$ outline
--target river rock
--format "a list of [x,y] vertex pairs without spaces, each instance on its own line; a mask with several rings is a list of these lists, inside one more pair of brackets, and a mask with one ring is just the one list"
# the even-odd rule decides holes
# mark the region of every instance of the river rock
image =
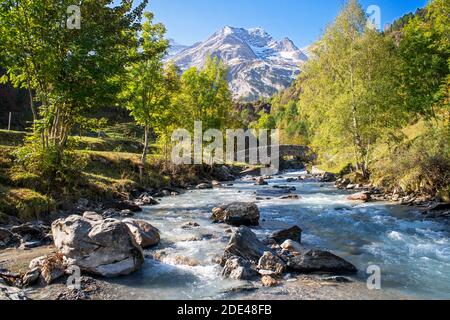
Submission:
[[126,224],[118,220],[108,219],[101,221],[93,221],[77,216],[71,216],[65,219],[59,219],[52,224],[52,231],[56,248],[62,253],[68,265],[76,265],[86,272],[107,277],[112,277],[122,275],[126,275],[139,269],[144,262],[142,250],[136,242],[131,232]]
[[127,200],[125,201],[115,201],[108,204],[107,205],[107,209],[108,207],[120,213],[123,210],[129,210],[133,212],[133,213],[142,211],[142,208],[134,203],[134,202]]
[[342,178],[335,181],[335,186],[340,189],[346,189],[347,187],[351,182],[348,178]]
[[157,205],[159,204],[157,200],[155,200],[152,196],[145,194],[143,194],[136,200],[133,202],[138,206],[144,206]]
[[130,230],[139,246],[144,249],[157,245],[160,241],[160,237],[159,230],[151,225],[151,224],[143,220],[127,219],[122,220],[127,226]]
[[285,192],[289,192],[289,193],[297,190],[296,187],[290,186],[278,185],[274,185],[273,188],[276,189],[285,190]]
[[371,200],[371,194],[368,192],[359,192],[361,193],[357,193],[347,196],[347,200],[354,201],[360,201],[367,202]]
[[29,300],[24,291],[20,289],[13,287],[7,286],[0,283],[0,301],[4,300],[15,301],[22,301]]
[[357,272],[356,267],[352,264],[341,258],[329,252],[318,250],[310,250],[288,260],[288,267],[293,270],[302,273],[319,273],[342,274],[352,274]]
[[301,235],[303,230],[298,226],[293,226],[293,227],[286,229],[281,230],[276,232],[269,236],[269,238],[279,244],[280,244],[287,240],[292,240],[301,243]]
[[321,175],[322,175],[326,173],[325,171],[314,166],[313,166],[310,172],[308,172],[312,175],[316,175],[314,176]]
[[234,233],[231,237],[229,243],[225,249],[224,254],[222,258],[222,267],[227,260],[234,256],[242,258],[256,265],[261,257],[265,252],[269,250],[257,237],[248,227],[239,227]]
[[135,214],[130,210],[128,209],[124,209],[126,210],[122,210],[120,213],[120,216],[123,217],[131,217]]
[[336,180],[336,175],[332,173],[328,172],[324,172],[321,176],[320,178],[320,182],[335,182]]
[[20,245],[20,238],[19,236],[14,234],[10,231],[4,228],[0,228],[0,249],[6,248],[9,247],[16,247]]
[[221,182],[217,181],[218,180],[213,180],[211,183],[213,187],[222,187],[222,186]]
[[83,218],[93,221],[100,221],[104,220],[103,216],[95,212],[91,211],[87,211],[83,213]]
[[212,219],[216,222],[220,222],[228,224],[234,226],[258,226],[259,224],[260,213],[258,208],[256,204],[252,203],[246,203],[236,202],[230,204],[221,206],[213,209]]
[[39,270],[39,273],[47,284],[51,284],[52,283],[64,275],[67,266],[64,260],[64,256],[60,253],[52,254],[46,256],[42,256],[32,260],[30,263],[30,272],[33,270]]
[[39,279],[41,272],[39,267],[35,267],[37,268],[32,269],[25,273],[25,274],[22,278],[22,282],[23,286],[28,287],[33,285],[37,283]]
[[281,244],[281,248],[288,251],[296,253],[301,253],[303,250],[303,248],[301,244],[292,240],[286,240]]
[[287,194],[289,195],[282,196],[278,199],[283,200],[298,200],[302,198],[298,195],[294,194]]
[[201,227],[200,226],[198,223],[194,222],[188,222],[184,223],[181,227],[183,229],[189,229]]
[[200,190],[211,189],[213,188],[213,185],[210,183],[200,183],[202,184],[198,184],[196,187],[196,189]]
[[268,183],[261,177],[260,177],[256,179],[255,185],[259,186],[268,185]]
[[171,256],[163,258],[162,260],[163,262],[175,265],[180,265],[184,266],[195,267],[200,265],[200,262],[197,260],[193,258],[185,256],[179,255],[174,255],[176,256]]
[[224,268],[222,271],[222,276],[226,278],[237,280],[252,280],[257,274],[257,273],[253,266],[249,261],[245,260],[240,257],[233,256],[226,261]]
[[113,218],[119,217],[120,216],[120,212],[115,209],[110,208],[103,211],[102,214],[101,214],[104,219]]
[[11,228],[11,232],[19,235],[26,241],[38,240],[39,241],[43,240],[45,237],[45,233],[42,227],[38,225],[34,225],[30,223],[26,223],[19,226],[16,226]]
[[279,285],[279,281],[274,278],[273,277],[269,275],[266,275],[261,278],[261,281],[264,287],[274,287],[278,285]]
[[222,181],[231,181],[235,180],[235,177],[230,168],[224,165],[217,165],[213,167],[214,171],[214,177],[219,180]]
[[285,270],[286,264],[277,256],[271,252],[264,252],[263,256],[260,258],[257,266],[258,270],[262,271],[264,275],[268,275],[268,273],[263,271],[267,271],[268,271],[273,275],[280,276],[283,272]]
[[447,219],[450,218],[450,203],[433,203],[433,204],[428,206],[428,208],[422,213],[427,216],[425,217],[432,218],[443,218]]

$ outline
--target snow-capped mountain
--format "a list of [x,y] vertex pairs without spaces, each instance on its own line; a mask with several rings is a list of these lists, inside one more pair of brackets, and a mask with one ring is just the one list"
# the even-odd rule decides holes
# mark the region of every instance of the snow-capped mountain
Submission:
[[247,100],[254,100],[260,97],[268,97],[288,87],[298,74],[303,63],[309,59],[288,37],[278,41],[274,39],[266,32],[260,28],[245,29],[226,26],[206,40],[189,47],[174,55],[167,58],[174,61],[183,71],[193,66],[201,68],[209,56],[217,57],[228,66],[230,87],[235,98],[243,98]]

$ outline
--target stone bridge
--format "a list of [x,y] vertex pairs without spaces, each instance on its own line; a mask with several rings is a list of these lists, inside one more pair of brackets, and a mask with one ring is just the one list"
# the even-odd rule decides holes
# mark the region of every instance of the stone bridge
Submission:
[[[296,161],[305,162],[311,162],[315,160],[315,155],[311,151],[309,147],[297,145],[279,145],[279,155],[280,161],[287,157],[293,157]],[[262,154],[271,156],[271,146],[267,147],[257,147],[258,155]],[[247,149],[246,151],[246,158],[248,162],[250,152],[254,152],[256,148],[251,149]],[[267,149],[269,149],[268,151],[267,153]]]

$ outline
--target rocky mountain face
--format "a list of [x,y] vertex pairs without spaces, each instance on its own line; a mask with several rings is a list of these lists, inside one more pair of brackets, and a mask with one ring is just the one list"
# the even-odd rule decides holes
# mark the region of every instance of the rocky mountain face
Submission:
[[174,56],[175,55],[188,48],[190,47],[188,46],[177,43],[174,39],[168,39],[169,44],[168,55],[170,57]]
[[228,66],[230,87],[235,98],[250,101],[263,97],[269,97],[291,85],[294,79],[299,73],[302,66],[308,59],[307,55],[297,48],[293,42],[287,38],[277,41],[261,28],[246,29],[227,26],[214,34],[206,40],[180,50],[178,45],[172,46],[167,59],[174,61],[183,71],[193,66],[201,68],[209,56],[217,57]]

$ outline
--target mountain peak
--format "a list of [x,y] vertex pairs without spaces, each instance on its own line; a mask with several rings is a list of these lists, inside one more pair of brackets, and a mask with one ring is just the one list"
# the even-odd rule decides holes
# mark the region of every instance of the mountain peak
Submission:
[[263,28],[259,27],[254,27],[256,28],[251,28],[247,29],[248,32],[253,35],[264,37],[271,37]]
[[217,57],[228,66],[230,87],[235,98],[243,98],[247,100],[254,100],[260,97],[268,97],[289,86],[298,74],[303,63],[308,59],[306,55],[296,47],[292,40],[287,37],[279,41],[276,40],[261,27],[250,28],[246,29],[229,26],[224,26],[223,28],[204,41],[187,48],[175,55],[170,57],[183,71],[193,66],[201,68],[210,56]]

